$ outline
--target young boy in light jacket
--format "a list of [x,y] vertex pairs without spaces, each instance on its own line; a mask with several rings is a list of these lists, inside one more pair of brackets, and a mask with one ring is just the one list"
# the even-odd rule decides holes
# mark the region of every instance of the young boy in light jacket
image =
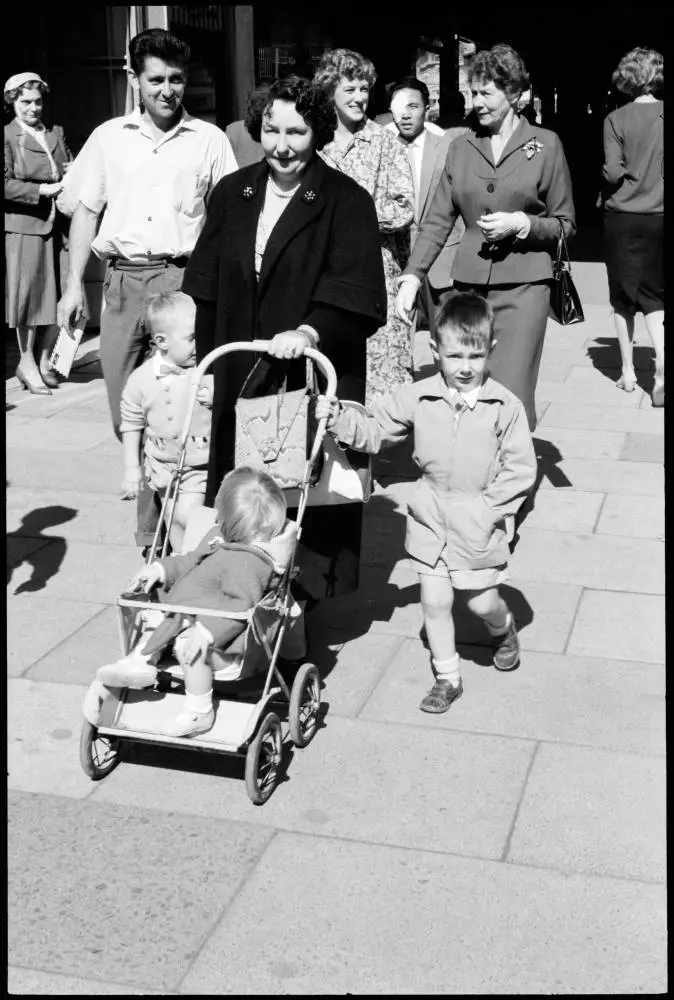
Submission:
[[485,623],[492,637],[494,666],[500,670],[514,670],[520,663],[520,649],[513,616],[499,592],[499,585],[508,578],[507,567],[514,516],[535,481],[536,460],[524,407],[512,392],[488,376],[488,358],[494,345],[492,309],[483,297],[473,292],[456,293],[444,306],[438,318],[434,353],[439,369],[436,375],[400,389],[379,400],[367,411],[321,396],[316,416],[328,416],[328,429],[342,442],[357,450],[373,453],[414,435],[414,459],[423,474],[408,506],[406,550],[419,574],[425,630],[432,657],[435,682],[419,706],[423,712],[446,712],[463,691],[459,657],[456,650],[452,609],[454,588],[466,591],[468,605]]

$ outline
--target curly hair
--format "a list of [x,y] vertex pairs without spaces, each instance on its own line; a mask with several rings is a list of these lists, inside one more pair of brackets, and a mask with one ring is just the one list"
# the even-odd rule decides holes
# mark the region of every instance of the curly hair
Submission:
[[612,83],[617,89],[633,98],[646,94],[661,95],[664,90],[664,58],[660,53],[653,49],[637,47],[624,54],[612,76]]
[[472,59],[468,70],[468,77],[470,84],[475,79],[494,83],[499,89],[503,90],[510,101],[520,95],[530,87],[530,79],[523,61],[519,54],[509,45],[500,43],[487,50],[482,50],[476,53]]
[[166,29],[152,28],[139,33],[132,38],[129,44],[129,60],[132,71],[138,76],[143,72],[147,56],[158,58],[170,65],[176,65],[186,70],[190,60],[191,52],[189,45],[181,39],[171,34]]
[[371,61],[355,51],[347,49],[333,49],[325,52],[322,56],[314,76],[313,82],[332,98],[335,90],[343,78],[350,80],[366,80],[372,89],[377,77],[374,65]]
[[49,86],[44,82],[30,81],[4,93],[4,109],[6,114],[10,115],[14,115],[14,104],[18,99],[21,93],[26,89],[37,89],[41,94],[44,99],[49,90]]
[[260,142],[263,118],[270,113],[273,103],[277,100],[294,104],[297,112],[312,130],[314,137],[314,148],[319,151],[333,139],[337,123],[335,110],[331,99],[308,79],[292,75],[282,80],[277,80],[268,87],[256,90],[250,95],[245,120],[245,127],[255,141]]

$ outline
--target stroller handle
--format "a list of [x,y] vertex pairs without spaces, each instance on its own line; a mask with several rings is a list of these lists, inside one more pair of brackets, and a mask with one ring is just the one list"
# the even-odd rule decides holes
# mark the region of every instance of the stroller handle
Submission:
[[[184,449],[189,433],[196,401],[197,390],[204,373],[212,364],[216,360],[224,355],[238,351],[250,351],[258,353],[268,353],[269,340],[254,340],[247,342],[234,342],[217,347],[208,353],[197,366],[194,373],[194,386],[182,431],[179,444],[180,448]],[[319,351],[313,348],[305,347],[303,355],[311,359],[327,379],[326,395],[332,397],[336,396],[337,384],[337,377],[335,369],[331,361]],[[327,420],[323,418],[319,423],[318,439],[322,439]]]

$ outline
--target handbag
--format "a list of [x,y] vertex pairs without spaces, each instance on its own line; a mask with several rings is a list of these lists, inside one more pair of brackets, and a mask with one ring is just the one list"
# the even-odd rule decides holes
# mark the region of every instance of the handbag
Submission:
[[[356,468],[351,464],[345,451],[330,434],[326,433],[322,442],[322,456],[320,466],[321,471],[317,482],[309,487],[307,498],[307,506],[333,506],[357,502],[366,503],[371,497],[371,461],[369,457],[366,465],[362,468]],[[300,490],[290,490],[286,492],[288,506],[299,506]]]
[[580,299],[572,278],[570,260],[566,243],[562,222],[558,219],[560,230],[558,239],[556,259],[553,263],[553,279],[550,300],[550,311],[554,319],[561,325],[569,325],[584,321],[584,315]]
[[[282,489],[297,488],[303,481],[310,444],[310,404],[313,394],[308,384],[299,390],[285,391],[285,381],[276,394],[248,398],[240,395],[235,404],[236,427],[235,434],[235,467],[248,466],[266,472],[271,475]],[[252,370],[240,392],[244,391],[259,361]]]

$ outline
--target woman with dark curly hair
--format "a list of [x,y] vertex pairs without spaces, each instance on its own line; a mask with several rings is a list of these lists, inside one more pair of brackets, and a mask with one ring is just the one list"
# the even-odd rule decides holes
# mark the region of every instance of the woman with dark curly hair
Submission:
[[321,155],[329,165],[345,173],[365,188],[373,198],[379,227],[380,243],[387,288],[387,323],[368,341],[367,362],[367,395],[368,403],[412,379],[412,346],[410,328],[395,312],[395,295],[398,279],[409,255],[410,227],[414,217],[414,183],[408,155],[395,134],[368,118],[366,113],[371,89],[376,79],[374,64],[358,53],[347,49],[333,49],[323,54],[313,80],[333,102],[336,113],[334,135],[321,151]]
[[[328,356],[337,371],[339,397],[364,401],[366,341],[385,320],[386,296],[375,209],[371,198],[357,183],[328,167],[316,153],[332,137],[335,121],[333,105],[304,78],[289,77],[251,96],[246,123],[252,138],[262,143],[265,159],[229,175],[216,186],[209,203],[206,222],[186,270],[183,289],[197,301],[196,340],[199,359],[215,346],[235,341],[270,340],[269,353],[260,360],[263,390],[279,385],[287,375],[288,389],[305,384],[305,363],[298,360],[308,344]],[[347,504],[337,507],[308,509],[304,518],[297,587],[300,596],[315,600],[356,590],[358,581],[362,504]],[[214,401],[206,504],[211,504],[225,473],[234,467],[234,403],[252,367],[254,355],[237,353],[214,364]]]
[[55,204],[56,196],[61,190],[64,174],[71,157],[60,126],[45,128],[42,122],[43,105],[49,86],[34,72],[23,72],[10,77],[4,85],[4,108],[13,117],[4,129],[5,187],[6,320],[8,327],[16,329],[20,355],[16,375],[23,387],[33,394],[47,395],[59,383],[56,375],[50,370],[49,359],[56,335],[56,310],[60,288],[59,253],[66,220],[60,216]]
[[514,393],[524,404],[531,430],[536,427],[535,390],[549,309],[552,259],[556,252],[561,223],[567,240],[575,231],[575,216],[570,175],[561,142],[555,133],[530,123],[518,113],[518,102],[529,87],[529,77],[520,55],[508,45],[500,44],[476,54],[468,71],[477,126],[450,144],[444,171],[431,205],[418,232],[412,253],[399,287],[397,306],[403,318],[409,316],[420,285],[445,243],[459,215],[466,225],[453,266],[454,288],[458,291],[476,290],[487,298],[493,309],[495,345],[489,360],[492,377]]
[[632,343],[635,311],[642,310],[655,353],[655,376],[652,394],[653,407],[664,406],[664,109],[662,97],[664,86],[664,58],[658,51],[639,47],[632,50],[623,57],[613,75],[613,83],[618,90],[630,97],[631,101],[608,115],[604,122],[604,219],[605,247],[610,299],[622,360],[622,373],[616,384],[629,393],[635,389],[637,381],[633,365]]

